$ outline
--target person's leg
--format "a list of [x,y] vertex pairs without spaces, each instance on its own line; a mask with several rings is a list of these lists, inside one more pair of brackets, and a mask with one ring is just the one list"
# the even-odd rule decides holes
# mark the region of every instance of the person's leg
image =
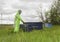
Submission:
[[19,32],[19,25],[16,24],[14,30],[14,32]]

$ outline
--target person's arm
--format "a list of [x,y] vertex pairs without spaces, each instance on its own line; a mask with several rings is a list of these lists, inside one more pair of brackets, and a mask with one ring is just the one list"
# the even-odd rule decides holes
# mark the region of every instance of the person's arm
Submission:
[[21,18],[21,20],[23,23],[24,25],[24,22]]
[[20,15],[20,19],[24,24],[24,22],[21,17]]

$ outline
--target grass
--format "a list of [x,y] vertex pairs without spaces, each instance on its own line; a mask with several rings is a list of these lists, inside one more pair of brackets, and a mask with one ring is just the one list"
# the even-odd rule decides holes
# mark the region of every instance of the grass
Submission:
[[0,27],[0,42],[60,42],[60,26],[56,25],[51,28],[45,28],[42,30],[34,30],[31,32],[25,32],[21,31],[17,33],[11,33],[12,29],[13,31],[12,27]]

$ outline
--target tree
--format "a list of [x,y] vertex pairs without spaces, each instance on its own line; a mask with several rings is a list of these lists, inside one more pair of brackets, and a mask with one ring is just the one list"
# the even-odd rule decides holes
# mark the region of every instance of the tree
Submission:
[[49,11],[45,12],[45,19],[46,17],[45,22],[46,23],[50,23],[51,22],[50,15]]
[[42,8],[43,10],[41,3],[40,6],[38,9],[37,11],[36,9],[36,11],[38,15],[41,20],[40,21],[42,20],[43,24],[44,22],[43,12]]
[[60,0],[56,1],[55,1],[50,10],[50,15],[51,23],[54,24],[60,24],[60,11],[59,13],[60,9]]

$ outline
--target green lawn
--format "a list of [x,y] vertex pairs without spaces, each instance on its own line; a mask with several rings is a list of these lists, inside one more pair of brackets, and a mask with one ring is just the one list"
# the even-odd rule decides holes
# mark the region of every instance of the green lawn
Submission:
[[42,30],[34,30],[31,32],[25,32],[21,31],[18,33],[12,33],[10,32],[14,29],[10,29],[13,27],[0,27],[0,42],[60,42],[60,26],[56,25],[51,28],[45,28]]

